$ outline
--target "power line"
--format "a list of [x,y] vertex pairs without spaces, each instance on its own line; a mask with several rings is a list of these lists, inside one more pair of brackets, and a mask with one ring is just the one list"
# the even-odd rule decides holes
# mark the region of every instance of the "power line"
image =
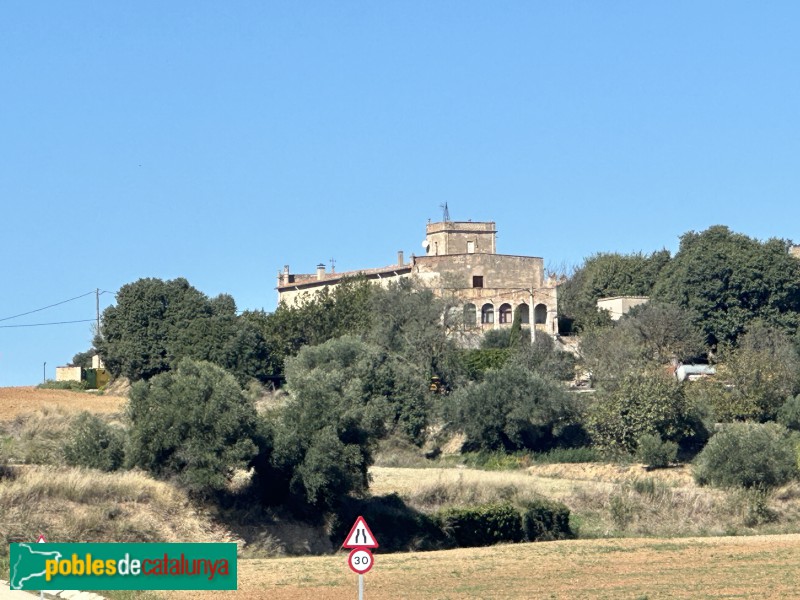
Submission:
[[78,323],[95,322],[96,319],[88,319],[86,320],[81,320],[67,321],[44,323],[23,324],[7,325],[0,325],[0,328],[12,328],[33,327],[55,325],[71,324]]
[[88,292],[88,293],[53,304],[40,308],[8,317],[0,319],[0,322],[9,320],[13,319],[38,312],[57,306],[82,298],[91,295],[96,294],[95,290]]

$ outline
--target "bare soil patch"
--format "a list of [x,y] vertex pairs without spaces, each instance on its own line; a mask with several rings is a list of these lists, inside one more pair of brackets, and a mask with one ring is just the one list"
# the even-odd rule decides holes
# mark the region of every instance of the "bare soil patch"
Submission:
[[40,389],[33,387],[6,387],[0,389],[0,422],[13,420],[23,414],[34,412],[40,409],[56,407],[68,411],[80,412],[85,410],[96,413],[114,413],[121,412],[128,398],[122,396],[117,396],[95,393]]

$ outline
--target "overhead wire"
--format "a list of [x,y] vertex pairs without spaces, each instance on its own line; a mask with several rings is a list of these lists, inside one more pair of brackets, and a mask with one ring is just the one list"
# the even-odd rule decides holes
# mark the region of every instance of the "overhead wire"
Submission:
[[4,318],[0,318],[0,322],[9,320],[24,316],[45,310],[91,295],[96,294],[96,290],[92,290],[92,291],[82,295],[59,302],[40,308],[26,312]]
[[95,322],[97,319],[87,319],[85,320],[79,320],[67,321],[44,323],[21,324],[5,325],[0,325],[0,328],[12,328],[33,327],[53,325],[58,325],[78,323]]

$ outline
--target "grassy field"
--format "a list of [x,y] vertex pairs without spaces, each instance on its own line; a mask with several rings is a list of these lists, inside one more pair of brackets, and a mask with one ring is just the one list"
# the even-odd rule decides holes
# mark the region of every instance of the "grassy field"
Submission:
[[[795,598],[800,596],[800,535],[719,538],[588,540],[495,546],[490,548],[456,550],[428,553],[377,555],[374,569],[365,576],[365,599],[581,599],[638,599]],[[170,599],[198,598],[207,599],[228,597],[244,600],[264,598],[294,600],[309,598],[320,600],[350,599],[356,597],[357,577],[346,568],[346,554],[332,556],[301,558],[239,561],[239,591],[222,593],[174,592]]]

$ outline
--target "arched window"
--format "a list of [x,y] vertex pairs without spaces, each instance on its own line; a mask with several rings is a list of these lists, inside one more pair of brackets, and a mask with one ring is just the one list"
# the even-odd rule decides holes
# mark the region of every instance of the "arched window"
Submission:
[[538,304],[534,310],[534,324],[545,324],[547,319],[547,309],[546,305],[542,304]]
[[525,302],[517,306],[517,311],[520,316],[520,324],[530,324],[530,318],[529,307]]
[[510,304],[505,303],[500,306],[499,313],[499,321],[501,324],[508,323],[512,323],[512,308]]
[[490,324],[494,323],[494,309],[492,304],[488,303],[483,305],[481,312],[481,324]]
[[476,326],[477,314],[477,306],[471,303],[469,303],[464,306],[463,313],[463,320],[465,328],[471,328]]

